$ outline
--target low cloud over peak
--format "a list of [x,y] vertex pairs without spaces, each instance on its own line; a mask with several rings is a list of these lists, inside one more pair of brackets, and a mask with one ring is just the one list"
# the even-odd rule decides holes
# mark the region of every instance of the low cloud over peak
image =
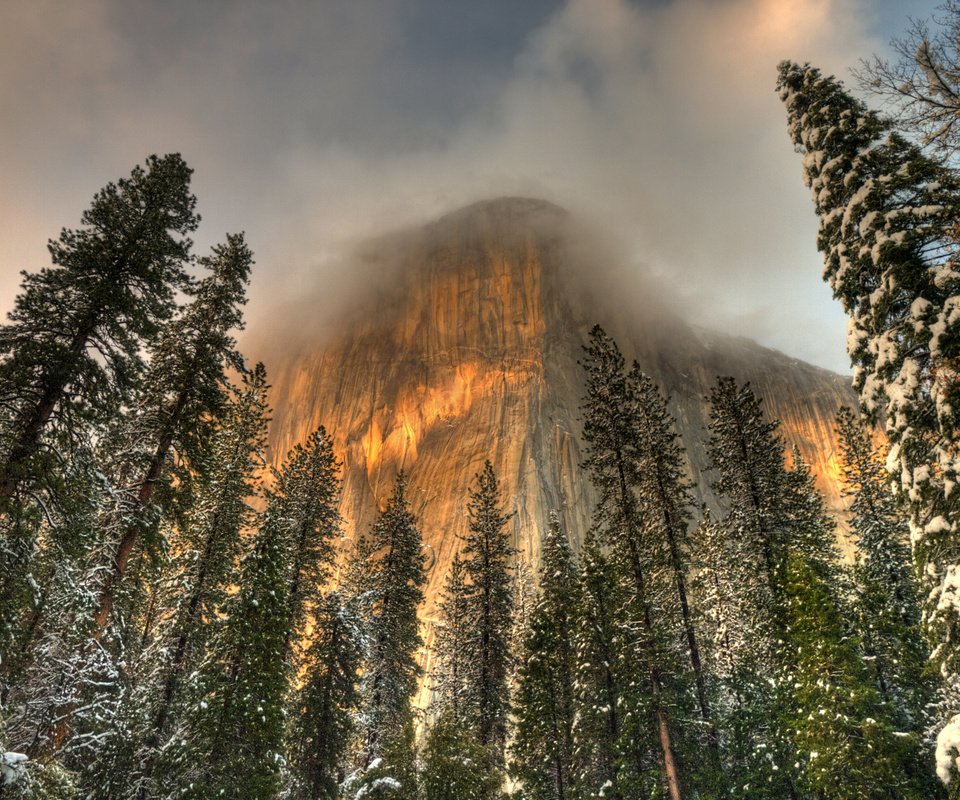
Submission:
[[842,315],[819,280],[820,260],[814,248],[816,221],[785,131],[784,113],[773,91],[776,63],[783,58],[810,61],[838,74],[883,43],[872,34],[871,3],[854,0],[676,0],[642,3],[613,0],[494,2],[456,16],[442,0],[397,4],[375,0],[202,3],[93,0],[80,13],[19,0],[8,11],[0,42],[5,107],[19,110],[0,123],[0,168],[8,178],[0,188],[0,291],[8,305],[19,268],[35,269],[46,263],[43,243],[63,225],[74,225],[93,191],[152,152],[180,150],[195,169],[206,246],[226,230],[245,229],[259,261],[252,290],[250,336],[271,317],[269,311],[320,284],[329,288],[315,314],[331,313],[352,291],[342,254],[362,238],[433,218],[472,201],[507,194],[544,198],[586,217],[616,239],[631,271],[647,270],[675,287],[695,321],[746,335],[833,369],[844,369]]

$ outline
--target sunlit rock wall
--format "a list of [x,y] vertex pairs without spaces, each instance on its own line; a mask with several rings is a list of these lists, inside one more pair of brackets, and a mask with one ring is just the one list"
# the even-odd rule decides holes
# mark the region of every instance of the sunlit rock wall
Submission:
[[636,304],[599,300],[590,279],[591,261],[575,243],[568,214],[541,201],[509,198],[471,206],[420,230],[386,238],[375,245],[383,268],[370,283],[368,297],[347,315],[336,338],[293,348],[287,358],[272,363],[274,418],[271,439],[274,460],[321,423],[331,432],[344,469],[342,509],[349,534],[366,530],[390,493],[397,470],[405,469],[431,562],[424,617],[428,627],[446,571],[467,525],[467,492],[486,459],[493,461],[513,516],[512,533],[517,551],[536,565],[548,512],[559,510],[572,542],[580,543],[589,525],[593,495],[580,469],[581,346],[590,327],[599,321],[667,392],[690,458],[690,472],[704,501],[710,502],[706,469],[706,396],[718,373],[750,381],[771,415],[783,421],[782,434],[811,463],[831,507],[838,508],[833,417],[840,404],[855,402],[847,379],[738,338],[708,333],[686,325],[649,296]]

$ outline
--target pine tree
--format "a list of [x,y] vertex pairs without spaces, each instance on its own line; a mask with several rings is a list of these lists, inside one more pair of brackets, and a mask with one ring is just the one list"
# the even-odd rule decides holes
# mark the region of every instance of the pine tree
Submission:
[[844,617],[845,611],[832,587],[834,575],[824,573],[798,550],[789,554],[783,590],[786,645],[781,685],[787,695],[779,717],[786,732],[791,738],[797,760],[797,783],[802,795],[825,800],[917,800],[939,796],[928,767],[920,760],[916,735],[903,735],[891,725],[891,713],[875,687],[870,670]]
[[292,800],[338,800],[354,731],[354,715],[359,703],[358,686],[362,655],[362,631],[356,608],[349,597],[335,589],[326,595],[316,609],[313,618],[313,638],[305,654],[305,670],[302,685],[297,692],[289,737],[288,758],[291,781],[286,795]]
[[828,516],[809,469],[794,448],[792,470],[786,469],[775,423],[764,421],[760,402],[746,386],[740,388],[730,379],[720,379],[711,395],[711,455],[718,475],[714,488],[721,490],[730,508],[724,524],[729,538],[724,548],[713,535],[706,543],[713,562],[702,578],[718,587],[721,614],[734,621],[749,620],[749,636],[724,637],[719,644],[731,651],[727,676],[732,717],[727,728],[736,733],[729,754],[735,790],[751,797],[930,797],[932,788],[917,767],[917,738],[895,729],[895,714],[879,694],[850,621],[847,582],[836,548],[835,525]]
[[618,671],[622,646],[618,616],[623,603],[622,590],[609,560],[603,553],[595,533],[590,531],[580,552],[578,584],[580,601],[574,638],[576,671],[574,686],[576,715],[574,726],[574,755],[578,771],[576,789],[578,795],[587,798],[607,797],[621,800],[626,796],[624,789],[630,782],[631,761],[622,762],[619,749],[622,738],[621,676]]
[[244,800],[265,800],[277,796],[284,759],[285,704],[291,671],[287,654],[293,627],[287,593],[289,566],[288,542],[283,521],[275,505],[267,510],[266,518],[250,553],[242,560],[236,580],[239,590],[228,602],[211,643],[209,659],[200,667],[195,683],[193,704],[184,715],[185,729],[178,734],[179,752],[171,755],[172,769],[165,779],[169,795],[199,800],[221,796]]
[[470,603],[468,596],[466,564],[457,552],[453,558],[438,605],[438,622],[435,629],[434,646],[434,668],[430,673],[431,682],[432,706],[436,716],[444,718],[449,725],[465,725],[468,713],[468,690],[475,680],[471,672],[475,665],[468,655],[472,632],[469,615]]
[[223,408],[228,398],[225,370],[237,362],[232,331],[242,327],[241,307],[244,302],[252,256],[241,235],[228,235],[226,244],[214,247],[212,256],[201,261],[210,273],[198,286],[195,299],[181,315],[165,327],[152,351],[150,369],[143,394],[145,401],[129,432],[132,440],[141,442],[132,471],[138,473],[136,493],[121,513],[131,522],[122,524],[105,582],[100,590],[98,607],[94,620],[94,635],[98,637],[108,624],[116,594],[138,546],[145,537],[148,548],[155,533],[158,516],[151,504],[173,452],[185,458],[202,449],[202,440],[210,434],[211,422]]
[[727,540],[722,546],[715,535],[709,555],[703,552],[699,558],[713,571],[727,625],[737,623],[724,642],[728,664],[728,712],[732,717],[722,725],[728,733],[727,754],[728,772],[735,790],[748,797],[799,797],[793,745],[778,726],[776,716],[782,697],[781,689],[784,663],[783,644],[785,639],[784,590],[788,550],[797,528],[792,524],[788,498],[790,490],[783,459],[784,444],[776,433],[777,423],[765,420],[760,402],[747,385],[740,387],[732,378],[719,378],[710,395],[710,433],[709,452],[715,477],[713,490],[729,509],[717,534]]
[[648,537],[659,546],[665,545],[669,568],[674,581],[683,634],[693,675],[699,713],[708,730],[708,746],[715,751],[717,734],[711,718],[706,681],[697,634],[695,629],[688,588],[689,529],[693,506],[692,485],[686,476],[684,451],[675,430],[675,422],[666,409],[666,402],[651,379],[642,372],[635,361],[629,376],[629,382],[636,387],[639,430],[641,446],[640,461],[644,484],[641,490],[642,510]]
[[333,451],[332,440],[321,425],[303,444],[297,444],[287,455],[281,470],[274,473],[274,487],[269,494],[270,522],[280,528],[285,539],[289,560],[285,591],[290,609],[291,630],[286,643],[294,662],[298,661],[300,644],[309,640],[309,623],[315,606],[322,596],[322,588],[329,578],[333,557],[333,543],[340,534],[341,520],[338,509],[340,493],[339,463]]
[[573,736],[575,707],[573,689],[576,667],[573,635],[579,601],[576,570],[565,533],[561,527],[558,516],[554,513],[542,545],[538,601],[528,622],[522,666],[518,677],[514,707],[515,725],[512,772],[524,787],[526,797],[538,800],[567,800],[575,796],[576,771]]
[[511,516],[504,511],[499,485],[491,463],[487,461],[482,471],[476,478],[478,488],[471,490],[468,506],[469,530],[464,539],[463,554],[468,581],[467,590],[467,617],[469,624],[468,658],[473,662],[466,687],[467,723],[481,745],[490,751],[493,769],[502,767],[507,733],[507,720],[510,704],[508,679],[511,671],[510,644],[514,603],[510,565],[514,552],[505,527]]
[[189,192],[190,170],[178,155],[151,158],[128,177],[99,191],[83,216],[81,229],[63,231],[59,239],[48,244],[54,266],[25,276],[8,323],[0,329],[0,491],[0,668],[9,683],[25,665],[53,591],[52,577],[65,559],[75,560],[92,544],[81,534],[90,531],[86,521],[104,467],[91,458],[98,427],[119,413],[143,374],[141,352],[175,308],[174,292],[190,288],[185,269],[191,243],[184,236],[196,228],[195,199]]
[[925,672],[926,652],[920,630],[920,605],[910,565],[907,519],[898,506],[890,489],[884,454],[865,425],[849,409],[843,408],[836,415],[840,447],[839,459],[845,495],[850,499],[850,530],[857,547],[857,558],[854,568],[855,596],[854,605],[859,635],[875,676],[876,686],[883,699],[897,710],[898,724],[904,730],[919,730],[926,726],[928,704],[932,698],[929,676]]
[[416,656],[423,643],[419,633],[418,609],[423,599],[425,561],[420,533],[406,496],[406,481],[402,473],[396,479],[393,495],[374,525],[371,534],[371,548],[377,555],[370,563],[371,617],[366,625],[367,651],[363,666],[361,720],[361,773],[352,784],[359,796],[368,796],[374,783],[396,781],[396,790],[415,797],[411,783],[415,778],[413,767],[413,714],[411,703],[421,672]]
[[[675,729],[667,710],[682,695],[671,690],[678,672],[674,616],[671,609],[675,596],[675,586],[670,585],[669,557],[665,540],[649,536],[650,517],[643,510],[638,492],[647,480],[641,455],[645,450],[638,423],[640,398],[637,382],[626,374],[624,360],[615,343],[599,326],[595,326],[585,347],[586,397],[582,405],[588,458],[583,462],[600,497],[595,514],[596,523],[611,548],[621,576],[630,586],[627,609],[633,634],[626,646],[635,648],[635,655],[627,661],[638,669],[623,685],[632,689],[633,697],[624,699],[630,707],[624,716],[623,734],[639,749],[651,732],[655,738],[665,787],[671,800],[680,800],[682,793]],[[652,720],[652,731],[643,722]]]
[[960,273],[956,269],[956,219],[960,208],[960,180],[954,171],[924,155],[918,147],[893,130],[891,124],[850,95],[839,81],[813,68],[785,62],[779,66],[778,91],[787,108],[790,138],[804,153],[804,182],[810,187],[820,221],[818,245],[825,258],[824,276],[851,319],[847,347],[854,369],[854,383],[867,414],[881,420],[891,446],[887,462],[909,510],[913,554],[922,582],[924,626],[944,683],[944,722],[951,717],[949,739],[960,729],[960,591],[960,541],[956,530],[960,513],[960,495],[953,491],[958,478],[957,415],[960,385],[956,372],[960,357]]
[[176,555],[163,583],[163,604],[171,609],[169,617],[157,627],[149,674],[138,677],[150,722],[142,743],[142,774],[139,798],[158,796],[150,783],[165,741],[177,724],[184,681],[203,656],[212,621],[227,599],[228,581],[241,550],[243,532],[256,527],[256,515],[249,504],[258,492],[257,477],[263,467],[267,419],[267,386],[265,368],[260,364],[243,376],[243,383],[218,423],[205,460],[205,473],[174,543]]
[[328,437],[322,427],[289,453],[281,469],[276,471],[263,522],[251,554],[244,560],[237,582],[241,591],[227,603],[226,616],[210,646],[210,661],[200,669],[193,709],[184,713],[184,719],[196,719],[178,739],[186,746],[172,757],[186,797],[211,797],[221,791],[238,798],[266,798],[278,791],[284,758],[285,721],[291,676],[305,663],[299,643],[308,641],[308,624],[322,597],[322,586],[329,576],[332,540],[339,528],[337,463]]
[[8,415],[2,426],[2,457],[0,461],[0,510],[9,511],[9,501],[22,482],[33,483],[49,465],[31,463],[38,455],[45,431],[53,424],[68,442],[86,420],[110,418],[128,396],[142,370],[141,348],[155,336],[159,325],[173,315],[176,291],[190,286],[185,270],[191,244],[187,235],[197,228],[196,199],[188,192],[191,172],[179,154],[149,157],[144,167],[136,166],[129,177],[109,184],[96,194],[90,207],[82,214],[80,229],[64,229],[48,246],[53,266],[25,276],[8,324],[0,330],[0,396]]
[[488,767],[489,753],[472,736],[464,736],[461,725],[443,711],[426,734],[422,754],[421,787],[423,800],[493,800],[500,797],[500,776]]

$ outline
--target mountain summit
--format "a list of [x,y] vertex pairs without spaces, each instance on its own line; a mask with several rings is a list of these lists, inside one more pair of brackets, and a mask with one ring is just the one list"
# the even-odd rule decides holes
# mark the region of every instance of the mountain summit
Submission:
[[489,457],[512,503],[514,542],[520,554],[536,565],[549,511],[558,510],[572,542],[580,542],[590,523],[593,493],[580,469],[581,348],[590,327],[599,322],[667,393],[691,462],[688,467],[703,499],[710,502],[705,451],[706,395],[718,374],[749,382],[764,400],[768,415],[782,420],[782,434],[810,462],[830,505],[838,506],[833,419],[839,406],[856,402],[847,379],[740,338],[705,332],[687,324],[649,297],[610,303],[595,286],[603,258],[568,212],[543,200],[509,197],[473,204],[423,227],[381,238],[368,251],[378,278],[368,297],[349,313],[337,337],[302,346],[274,364],[275,414],[271,438],[275,460],[322,422],[333,436],[344,469],[342,511],[350,531],[366,531],[390,492],[396,472],[404,468],[431,557],[426,613],[428,620],[448,565],[465,530],[468,488]]

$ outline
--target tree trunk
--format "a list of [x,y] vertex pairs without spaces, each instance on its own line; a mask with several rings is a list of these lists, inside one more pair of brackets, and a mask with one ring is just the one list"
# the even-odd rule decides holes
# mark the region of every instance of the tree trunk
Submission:
[[[143,529],[143,520],[135,519],[125,530],[119,541],[110,572],[100,594],[98,610],[94,618],[93,638],[99,638],[107,626],[112,610],[116,591],[125,574],[130,560]],[[135,506],[137,516],[151,501],[172,444],[175,420],[171,419],[167,429],[161,437],[139,490]]]
[[679,775],[673,750],[672,741],[667,718],[662,703],[662,690],[656,658],[651,609],[646,597],[644,574],[633,532],[633,518],[632,499],[626,481],[622,454],[619,450],[616,454],[621,498],[621,507],[636,591],[643,608],[643,623],[647,635],[645,643],[650,673],[651,701],[653,706],[661,752],[664,777],[670,800],[681,800]]
[[[10,498],[15,494],[23,478],[21,471],[25,463],[38,451],[41,434],[51,418],[64,393],[67,384],[72,376],[69,369],[64,369],[62,373],[49,379],[44,387],[40,398],[28,414],[24,414],[21,432],[11,447],[7,460],[0,468],[0,515],[8,511]],[[68,366],[73,366],[81,356],[98,323],[97,314],[90,314],[71,341],[68,351],[69,355]]]
[[[191,636],[194,632],[200,605],[204,592],[203,588],[206,577],[207,569],[215,538],[212,533],[208,538],[201,558],[194,591],[188,604],[186,614],[177,641],[164,684],[160,705],[155,715],[146,747],[148,751],[147,759],[142,774],[142,784],[137,796],[138,800],[146,800],[149,781],[152,775],[156,760],[156,749],[159,745],[166,726],[170,711],[180,685],[180,680],[186,661],[186,654]],[[215,531],[219,511],[211,526],[211,531]]]
[[690,661],[694,674],[698,703],[702,719],[708,726],[709,744],[714,756],[718,757],[719,734],[711,716],[699,646],[689,606],[684,568],[675,531],[675,521],[661,475],[658,469],[657,481],[666,537],[680,605],[683,625],[687,641]]

